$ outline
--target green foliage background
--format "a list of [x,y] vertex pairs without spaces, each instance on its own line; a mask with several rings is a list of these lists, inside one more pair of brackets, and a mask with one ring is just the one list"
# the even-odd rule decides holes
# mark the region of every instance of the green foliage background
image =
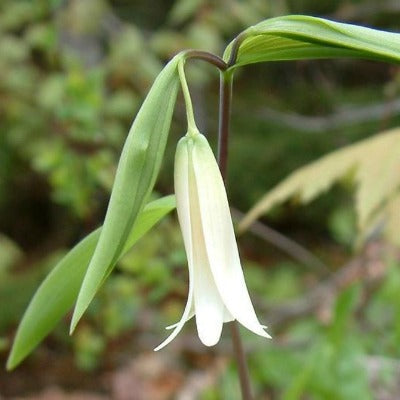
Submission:
[[[52,0],[25,1],[2,0],[0,8],[0,305],[0,333],[0,345],[5,359],[16,324],[37,285],[62,254],[88,232],[101,224],[122,145],[132,120],[150,86],[166,61],[183,48],[198,48],[221,54],[227,43],[241,30],[266,18],[293,13],[316,15],[399,32],[399,12],[388,2],[337,0],[323,1],[241,1],[179,0],[162,2],[158,7],[150,7],[148,1]],[[245,67],[235,77],[228,187],[232,205],[244,211],[253,205],[265,192],[298,167],[326,153],[400,124],[400,69],[389,64],[350,60],[328,60],[261,64]],[[388,256],[384,259],[385,271],[376,288],[361,280],[341,290],[329,309],[330,318],[325,319],[313,313],[272,329],[275,340],[267,344],[246,335],[258,398],[303,399],[332,399],[377,398],[367,363],[379,356],[389,365],[378,379],[378,387],[397,391],[391,360],[399,357],[400,280],[397,263]],[[163,337],[162,328],[179,317],[187,291],[184,251],[175,218],[168,218],[126,257],[89,310],[89,315],[72,339],[66,336],[68,321],[64,321],[41,350],[54,346],[60,353],[74,349],[76,365],[83,371],[104,368],[111,344],[130,349],[133,357],[156,346]],[[315,252],[333,269],[352,256],[355,235],[351,192],[344,184],[306,207],[296,208],[285,205],[274,211],[267,221]],[[267,324],[276,307],[308,292],[311,283],[321,280],[326,272],[305,270],[263,243],[247,236],[241,239],[242,251],[246,258],[246,276],[258,310]],[[218,73],[199,62],[188,69],[198,125],[215,145],[217,124]],[[185,113],[179,101],[157,191],[161,194],[172,193],[173,157],[177,138],[185,132]],[[233,398],[236,377],[231,364],[214,386],[204,390],[203,399]],[[373,106],[381,111],[356,119],[356,111]],[[183,353],[180,360],[189,371],[198,365]],[[4,392],[0,394],[23,395],[25,388],[7,387]],[[150,335],[146,345],[129,347],[130,342]],[[194,334],[194,327],[187,328],[188,336]],[[6,375],[0,373],[0,382],[6,382]]]

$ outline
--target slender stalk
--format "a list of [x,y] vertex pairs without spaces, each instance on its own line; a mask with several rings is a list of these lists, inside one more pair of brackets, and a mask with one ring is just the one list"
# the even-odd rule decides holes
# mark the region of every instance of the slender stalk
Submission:
[[224,73],[221,72],[220,77],[220,87],[219,110],[219,119],[218,142],[218,163],[223,180],[226,181],[228,154],[229,131],[230,125],[231,97],[232,97],[232,73],[228,72]]
[[218,68],[219,70],[224,71],[227,69],[228,65],[219,57],[218,56],[208,52],[199,50],[195,50],[191,49],[192,50],[185,50],[186,58],[186,59],[190,59],[190,58],[202,60],[211,64]]
[[227,66],[228,68],[235,64],[238,55],[239,49],[239,48],[245,38],[246,38],[247,34],[246,32],[242,32],[235,38],[233,43],[232,46],[230,57],[227,63]]
[[185,74],[184,67],[185,61],[189,59],[195,59],[202,60],[218,68],[221,72],[226,70],[227,64],[219,57],[211,53],[203,51],[197,50],[185,50],[185,58],[179,62],[178,66],[178,70],[185,102],[188,126],[188,134],[198,131],[195,121],[192,102],[188,85]]
[[240,382],[241,391],[243,400],[253,400],[250,378],[246,357],[244,351],[237,321],[233,321],[229,324],[230,328],[232,340],[233,351],[237,362]]
[[[231,72],[221,72],[220,77],[220,92],[219,115],[218,155],[218,163],[223,180],[226,181],[228,154],[229,127],[231,107],[232,87],[232,80],[233,76]],[[250,382],[248,367],[241,340],[237,320],[230,323],[231,334],[234,354],[237,362],[242,396],[243,400],[253,400]]]
[[184,62],[180,62],[178,66],[178,70],[180,78],[182,90],[183,92],[186,108],[187,119],[188,125],[188,132],[190,132],[197,131],[197,127],[195,122],[192,102],[189,89],[185,75],[184,68]]

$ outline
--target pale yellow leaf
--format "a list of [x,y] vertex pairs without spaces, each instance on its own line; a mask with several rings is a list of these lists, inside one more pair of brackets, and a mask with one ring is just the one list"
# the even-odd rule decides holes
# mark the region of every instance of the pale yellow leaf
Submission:
[[276,205],[280,204],[290,199],[295,199],[304,205],[328,189],[336,182],[348,175],[356,185],[356,207],[359,229],[364,229],[373,214],[392,196],[396,189],[400,187],[400,129],[396,128],[331,153],[295,171],[263,197],[245,216],[239,226],[239,231],[245,231],[253,221]]
[[400,191],[394,197],[394,198],[389,201],[386,207],[387,212],[386,215],[386,221],[384,234],[385,234],[386,239],[395,245],[400,247]]
[[360,230],[367,224],[370,217],[376,210],[395,190],[399,186],[400,180],[400,129],[396,129],[387,134],[380,134],[372,139],[367,141],[360,147],[360,151],[356,179],[358,185],[356,197],[356,210],[358,218],[358,223]]

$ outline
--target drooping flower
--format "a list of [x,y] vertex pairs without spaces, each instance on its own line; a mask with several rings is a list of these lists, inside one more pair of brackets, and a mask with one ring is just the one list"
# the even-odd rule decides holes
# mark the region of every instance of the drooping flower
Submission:
[[218,342],[221,335],[223,323],[236,320],[253,332],[261,336],[269,338],[264,326],[260,324],[255,313],[245,282],[241,265],[226,193],[222,177],[212,151],[205,137],[197,131],[189,133],[179,141],[175,158],[175,190],[178,216],[183,236],[188,261],[189,277],[189,290],[187,303],[180,321],[169,328],[174,329],[170,336],[154,350],[159,350],[173,340],[181,330],[186,321],[194,315],[200,340],[207,346],[213,346]]

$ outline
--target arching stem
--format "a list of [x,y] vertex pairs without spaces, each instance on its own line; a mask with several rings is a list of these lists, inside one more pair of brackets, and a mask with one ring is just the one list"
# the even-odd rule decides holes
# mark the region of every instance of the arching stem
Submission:
[[184,70],[184,59],[178,65],[178,70],[181,83],[181,86],[184,98],[186,109],[188,128],[188,133],[198,131],[195,121],[192,102],[189,89],[186,78]]
[[185,50],[185,58],[188,59],[197,59],[202,60],[216,67],[221,71],[225,71],[228,67],[224,60],[223,60],[219,57],[211,53],[205,51],[197,50],[189,49],[191,50]]

